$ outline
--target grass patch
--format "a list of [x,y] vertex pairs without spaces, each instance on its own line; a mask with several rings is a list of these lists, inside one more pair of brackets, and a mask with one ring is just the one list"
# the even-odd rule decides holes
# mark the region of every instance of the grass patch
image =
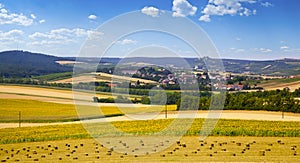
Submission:
[[45,81],[52,81],[65,79],[70,78],[73,76],[73,72],[66,72],[62,73],[56,73],[45,75],[37,76],[32,78],[35,79]]

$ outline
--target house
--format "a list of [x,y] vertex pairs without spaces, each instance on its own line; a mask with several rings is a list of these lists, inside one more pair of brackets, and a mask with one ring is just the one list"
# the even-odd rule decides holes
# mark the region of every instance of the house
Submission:
[[108,87],[117,87],[117,84],[110,83],[106,85],[110,86]]

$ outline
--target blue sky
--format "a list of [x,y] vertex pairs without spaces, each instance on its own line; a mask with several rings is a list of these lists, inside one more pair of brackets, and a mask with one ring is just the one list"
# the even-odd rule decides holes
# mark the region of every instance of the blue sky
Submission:
[[[79,53],[80,49],[87,38],[99,26],[103,23],[121,14],[133,11],[138,11],[151,16],[156,16],[164,10],[172,12],[174,17],[186,17],[194,22],[204,30],[216,46],[222,58],[253,59],[264,60],[268,59],[291,58],[300,58],[300,14],[299,7],[300,2],[297,0],[101,0],[97,1],[75,0],[0,0],[0,51],[17,49],[43,53],[60,56],[75,56]],[[112,57],[119,56],[144,46],[154,45],[164,46],[184,56],[191,57],[195,55],[192,49],[179,41],[167,36],[146,32],[135,35],[132,35],[117,41],[107,55]]]

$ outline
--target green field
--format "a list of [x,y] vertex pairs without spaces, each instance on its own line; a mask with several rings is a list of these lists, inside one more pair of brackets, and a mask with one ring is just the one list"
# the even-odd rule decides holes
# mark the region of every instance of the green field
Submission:
[[44,75],[33,77],[33,79],[35,79],[43,81],[48,81],[46,82],[52,81],[65,79],[70,78],[73,76],[73,72],[64,72],[62,73],[56,73],[45,75]]

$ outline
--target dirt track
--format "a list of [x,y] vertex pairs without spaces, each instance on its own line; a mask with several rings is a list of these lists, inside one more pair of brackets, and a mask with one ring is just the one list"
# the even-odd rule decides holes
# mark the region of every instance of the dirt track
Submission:
[[[252,120],[256,120],[277,121],[296,121],[300,122],[300,114],[289,113],[285,113],[284,119],[282,119],[282,116],[280,112],[255,111],[223,111],[222,113],[216,112],[214,112],[210,113],[209,117],[218,117],[221,119],[231,119]],[[165,114],[163,113],[158,114],[152,113],[153,114],[148,113],[150,114],[139,114],[122,116],[105,118],[89,120],[73,122],[69,122],[47,123],[22,123],[21,126],[24,127],[42,126],[53,125],[75,124],[86,123],[104,122],[123,121],[141,120],[156,119],[165,119]],[[196,115],[195,112],[189,111],[185,111],[177,112],[173,111],[168,113],[168,118],[207,118],[208,116],[208,112],[206,111],[199,111]],[[19,123],[0,123],[0,128],[15,128],[19,127]]]

